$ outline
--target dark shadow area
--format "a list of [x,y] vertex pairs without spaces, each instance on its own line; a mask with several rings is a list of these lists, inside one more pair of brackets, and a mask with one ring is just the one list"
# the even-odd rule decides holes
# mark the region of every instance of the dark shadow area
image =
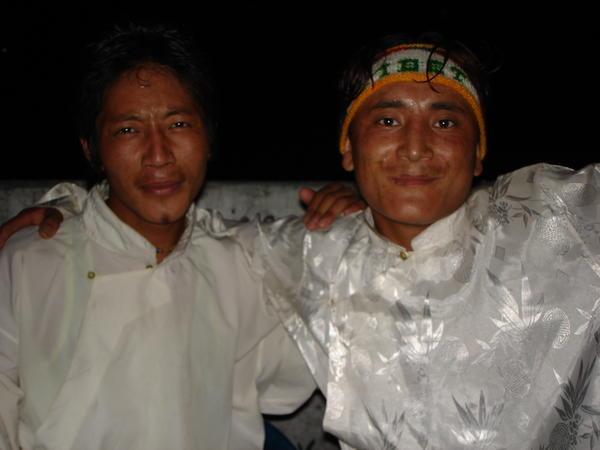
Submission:
[[[4,103],[2,129],[5,161],[0,167],[0,179],[79,179],[87,174],[87,166],[80,152],[72,120],[72,102],[78,74],[78,63],[84,45],[114,21],[161,21],[181,26],[193,32],[214,60],[219,92],[220,119],[218,156],[209,167],[210,180],[254,180],[351,179],[340,167],[337,146],[336,80],[343,62],[361,42],[376,36],[397,31],[438,30],[457,36],[478,49],[488,48],[503,61],[501,69],[491,78],[493,95],[489,121],[490,149],[483,176],[488,179],[527,164],[543,161],[577,168],[596,160],[593,115],[586,112],[599,101],[589,70],[599,32],[591,26],[593,14],[585,10],[544,7],[544,12],[526,12],[503,5],[449,9],[428,3],[420,7],[394,6],[350,9],[346,1],[329,5],[307,2],[271,4],[259,1],[236,4],[178,4],[156,6],[148,3],[128,2],[115,7],[105,3],[64,5],[33,3],[23,6],[3,7],[0,49],[1,94]],[[562,30],[570,29],[568,38]]]

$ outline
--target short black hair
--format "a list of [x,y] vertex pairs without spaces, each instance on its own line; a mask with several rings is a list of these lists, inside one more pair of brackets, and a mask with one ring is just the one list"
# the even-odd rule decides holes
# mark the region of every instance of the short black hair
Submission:
[[99,173],[101,166],[98,143],[97,119],[102,110],[106,92],[123,74],[145,65],[152,64],[165,68],[175,75],[192,97],[201,114],[208,133],[209,145],[214,146],[215,131],[214,90],[210,64],[205,54],[199,50],[192,39],[180,30],[162,25],[142,25],[130,23],[124,26],[115,25],[99,40],[88,47],[87,59],[79,91],[77,118],[80,139],[87,141],[91,152],[91,163],[94,170]]

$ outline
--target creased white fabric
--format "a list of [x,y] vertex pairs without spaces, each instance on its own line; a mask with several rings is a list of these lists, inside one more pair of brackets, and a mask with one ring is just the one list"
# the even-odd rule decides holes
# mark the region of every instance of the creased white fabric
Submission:
[[[225,229],[218,216],[192,207],[186,216],[188,225],[177,248],[160,264],[156,265],[154,248],[141,236],[118,220],[104,202],[101,187],[88,195],[83,213],[65,221],[55,239],[40,240],[35,229],[24,230],[10,240],[0,257],[0,419],[9,436],[19,435],[20,445],[25,449],[41,448],[63,450],[261,449],[264,439],[262,413],[289,413],[305,401],[315,387],[298,353],[274,315],[269,313],[260,297],[259,280],[251,273],[239,245],[228,237],[207,231]],[[279,388],[291,383],[296,389],[287,390]],[[71,208],[78,208],[78,202],[71,197]]]
[[345,448],[374,449],[535,449],[598,448],[600,437],[600,364],[598,360],[600,333],[600,166],[589,166],[578,172],[542,163],[500,177],[492,186],[475,191],[460,210],[430,226],[411,243],[414,249],[404,261],[399,254],[404,250],[375,233],[367,211],[337,221],[329,232],[307,232],[297,218],[257,225],[258,238],[253,245],[243,238],[257,272],[265,276],[265,293],[298,345],[327,398],[325,428],[345,442]]

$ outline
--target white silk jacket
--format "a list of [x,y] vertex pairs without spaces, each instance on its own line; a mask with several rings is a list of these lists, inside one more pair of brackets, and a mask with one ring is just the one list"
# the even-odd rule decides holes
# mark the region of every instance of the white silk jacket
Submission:
[[587,449],[600,447],[600,345],[600,166],[590,166],[578,171],[544,164],[527,167],[499,178],[492,186],[476,190],[459,210],[431,226],[413,240],[410,253],[380,236],[375,230],[368,210],[337,221],[329,232],[307,232],[297,218],[257,225],[254,238],[246,227],[233,232],[245,246],[256,272],[265,277],[264,292],[300,349],[327,398],[324,427],[344,442],[345,448],[373,449]]
[[[188,225],[176,249],[157,266],[152,245],[118,219],[106,205],[98,189],[88,195],[83,213],[65,221],[54,239],[40,240],[35,229],[27,229],[14,236],[0,254],[0,449],[105,450],[261,450],[264,436],[261,412],[275,414],[289,413],[305,401],[314,389],[314,383],[299,354],[274,315],[268,311],[260,297],[260,280],[252,274],[240,246],[230,238],[214,238],[206,230],[223,228],[221,221],[209,212],[192,207],[187,215]],[[69,199],[77,205],[77,195]]]

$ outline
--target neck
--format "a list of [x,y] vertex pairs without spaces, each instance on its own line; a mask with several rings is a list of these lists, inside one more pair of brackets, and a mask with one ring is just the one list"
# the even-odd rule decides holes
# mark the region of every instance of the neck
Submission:
[[157,250],[157,259],[162,260],[177,244],[185,228],[185,217],[183,219],[172,224],[164,225],[159,225],[151,224],[144,229],[144,231],[136,230],[150,242]]
[[132,228],[147,240],[157,249],[156,256],[157,262],[161,262],[171,251],[177,244],[184,231],[186,223],[186,219],[185,215],[173,221],[166,221],[162,223],[148,220],[126,207],[120,202],[115,200],[109,196],[106,203],[119,219]]
[[417,225],[392,222],[387,219],[382,217],[375,212],[373,212],[373,218],[375,227],[379,233],[391,241],[403,247],[408,251],[412,251],[412,240],[429,226],[427,225]]

